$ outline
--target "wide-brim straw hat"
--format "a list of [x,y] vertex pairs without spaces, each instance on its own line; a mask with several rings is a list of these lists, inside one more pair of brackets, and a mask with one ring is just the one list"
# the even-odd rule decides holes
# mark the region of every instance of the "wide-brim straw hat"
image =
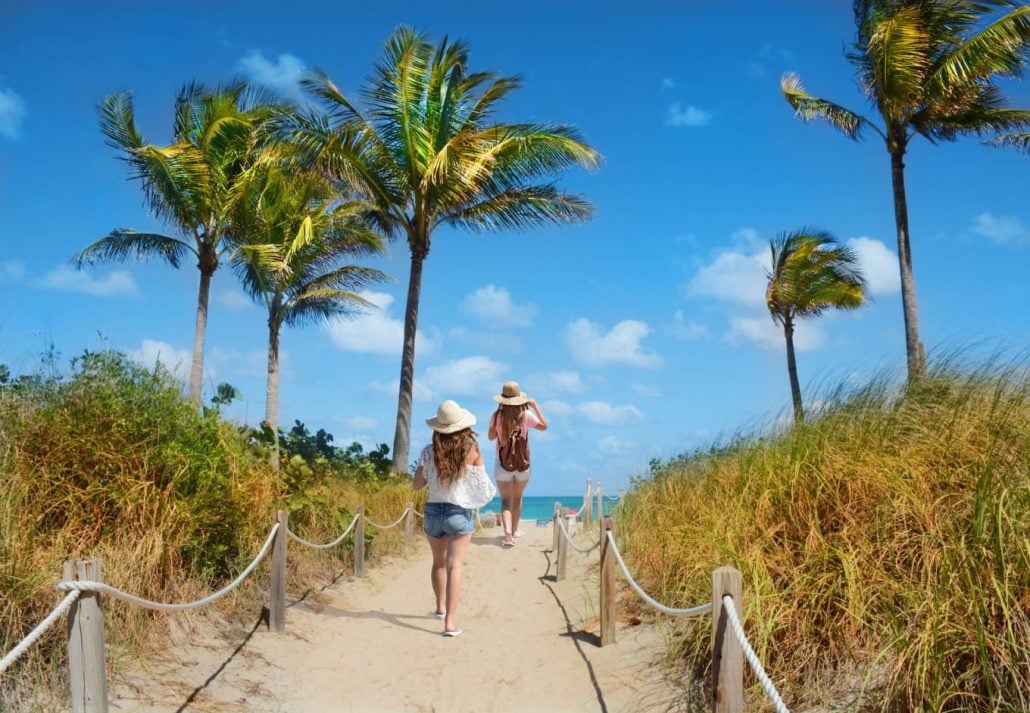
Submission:
[[519,384],[515,381],[506,381],[502,387],[501,394],[492,397],[498,404],[515,406],[524,404],[532,400],[529,396],[521,391]]
[[427,425],[436,432],[445,434],[454,433],[472,427],[476,422],[476,416],[452,400],[445,400],[438,408],[436,417],[426,419]]

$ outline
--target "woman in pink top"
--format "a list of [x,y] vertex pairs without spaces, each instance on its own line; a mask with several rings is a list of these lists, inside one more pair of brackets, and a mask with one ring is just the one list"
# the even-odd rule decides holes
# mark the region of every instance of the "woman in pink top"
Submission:
[[490,420],[488,438],[497,444],[494,472],[502,502],[502,518],[504,530],[503,547],[514,546],[514,538],[522,535],[518,528],[521,514],[523,492],[528,484],[531,473],[529,459],[528,432],[532,429],[543,431],[547,429],[547,423],[535,401],[521,391],[519,384],[513,380],[504,383],[500,394],[493,397],[499,405]]

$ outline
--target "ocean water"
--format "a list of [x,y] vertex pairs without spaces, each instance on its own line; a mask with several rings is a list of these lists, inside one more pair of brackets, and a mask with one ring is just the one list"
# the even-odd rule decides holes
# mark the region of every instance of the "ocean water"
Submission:
[[[524,496],[521,520],[528,521],[550,519],[553,514],[555,502],[561,502],[563,507],[578,510],[583,506],[583,496]],[[496,497],[485,506],[479,509],[481,513],[492,512],[500,512],[501,503],[499,497]],[[606,496],[604,500],[604,508],[605,514],[610,514],[611,510],[617,503]],[[596,508],[596,496],[593,503],[594,510]]]

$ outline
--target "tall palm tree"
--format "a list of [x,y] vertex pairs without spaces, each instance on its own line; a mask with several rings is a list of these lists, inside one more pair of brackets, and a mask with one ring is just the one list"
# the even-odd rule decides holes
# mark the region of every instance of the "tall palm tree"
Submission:
[[322,177],[270,164],[257,173],[234,211],[233,230],[239,234],[240,246],[232,253],[230,261],[246,292],[266,307],[268,331],[267,384],[265,421],[272,433],[276,433],[280,367],[280,339],[282,327],[322,321],[372,306],[356,292],[364,287],[388,279],[380,270],[348,264],[350,259],[384,254],[382,237],[368,227],[366,206],[358,201],[345,202],[335,199],[333,187]]
[[189,390],[191,400],[200,404],[203,375],[204,346],[211,278],[231,245],[227,237],[229,216],[240,194],[236,186],[253,166],[258,148],[269,137],[282,107],[241,82],[212,90],[194,82],[181,89],[174,107],[173,142],[166,147],[147,143],[136,126],[132,96],[124,92],[108,96],[98,107],[101,129],[109,145],[120,151],[133,179],[140,179],[148,209],[173,230],[172,236],[120,228],[87,246],[75,258],[79,268],[102,261],[157,258],[177,269],[188,255],[195,256],[200,276]]
[[803,420],[802,397],[798,379],[793,337],[796,320],[817,316],[828,309],[857,309],[867,300],[865,281],[859,268],[856,254],[848,247],[839,244],[829,232],[806,229],[790,232],[781,234],[770,242],[771,256],[771,270],[767,272],[766,302],[773,320],[783,328],[786,344],[787,362],[795,419],[798,423]]
[[600,157],[570,126],[534,123],[499,123],[493,116],[499,102],[521,85],[518,78],[468,70],[468,46],[444,40],[434,47],[421,33],[402,27],[386,43],[384,54],[364,92],[368,110],[364,114],[320,70],[308,75],[303,85],[327,107],[328,116],[307,116],[298,121],[293,139],[309,157],[334,177],[342,178],[374,206],[374,220],[387,235],[405,235],[411,253],[394,447],[393,468],[401,472],[407,468],[417,325],[423,267],[435,230],[444,224],[476,231],[498,230],[586,220],[592,209],[584,198],[563,192],[546,178],[574,165],[596,167]]
[[807,94],[797,74],[785,73],[780,84],[786,98],[803,120],[825,119],[851,139],[857,140],[866,128],[883,138],[890,157],[909,378],[914,379],[925,373],[925,354],[919,336],[917,303],[912,261],[905,182],[904,159],[910,141],[920,134],[932,143],[954,140],[963,135],[1013,131],[1030,124],[1030,111],[1009,108],[994,79],[1019,75],[1027,63],[1030,46],[1030,5],[1016,6],[1003,0],[853,0],[857,39],[847,58],[857,70],[861,87],[880,115],[882,126],[838,104]]

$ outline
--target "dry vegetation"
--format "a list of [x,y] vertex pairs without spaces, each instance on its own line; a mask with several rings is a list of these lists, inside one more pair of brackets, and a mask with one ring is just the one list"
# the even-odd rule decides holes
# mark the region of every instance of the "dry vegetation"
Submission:
[[[619,526],[630,566],[646,589],[673,606],[687,606],[710,599],[710,571],[728,563],[744,572],[746,632],[789,705],[797,709],[1030,711],[1030,370],[1024,360],[972,370],[940,364],[924,382],[905,390],[886,377],[853,393],[835,393],[807,424],[754,436],[653,466],[652,476],[640,482],[621,510]],[[709,660],[710,617],[681,625],[674,639],[675,659],[695,673],[704,674]],[[745,679],[753,705],[768,705],[749,671]]]

